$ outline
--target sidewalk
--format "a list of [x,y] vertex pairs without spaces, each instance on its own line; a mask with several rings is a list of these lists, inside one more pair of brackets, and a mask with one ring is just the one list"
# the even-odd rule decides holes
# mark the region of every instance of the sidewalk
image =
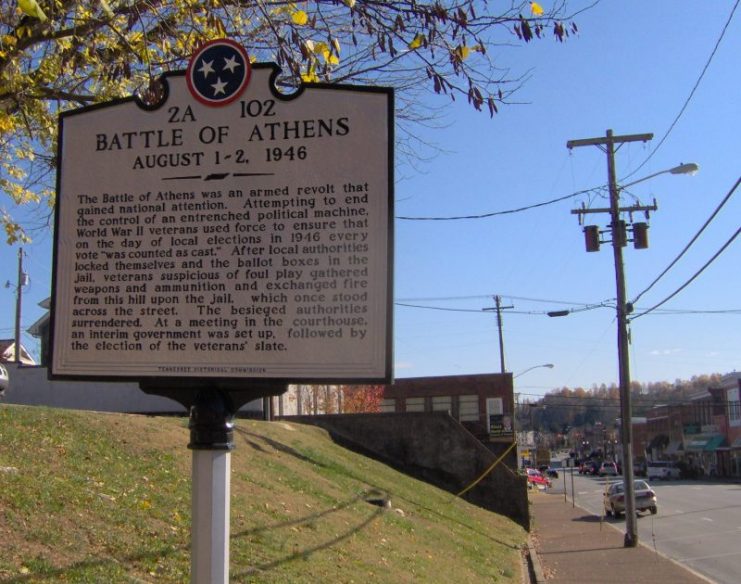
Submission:
[[571,501],[564,502],[563,494],[550,494],[542,492],[531,492],[530,497],[533,522],[531,541],[536,553],[534,559],[536,577],[540,569],[540,576],[537,582],[541,584],[543,576],[548,584],[607,584],[612,583],[629,584],[707,584],[711,581],[688,570],[643,544],[633,548],[623,548],[623,533],[606,524],[601,524],[599,518],[578,507],[572,507]]

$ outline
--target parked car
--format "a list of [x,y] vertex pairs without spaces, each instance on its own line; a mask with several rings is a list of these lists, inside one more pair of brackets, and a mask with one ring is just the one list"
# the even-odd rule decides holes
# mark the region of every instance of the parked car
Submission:
[[668,461],[649,461],[647,464],[647,471],[646,476],[649,481],[659,479],[661,480],[680,479],[680,469],[674,462]]
[[9,384],[9,377],[7,369],[0,363],[0,397],[7,388],[8,388]]
[[597,462],[589,460],[583,462],[579,469],[579,474],[590,475],[595,475],[598,473],[599,465]]
[[578,472],[583,475],[586,474],[590,474],[591,465],[591,461],[585,460],[580,463],[579,467]]
[[534,468],[525,468],[528,484],[531,488],[532,487],[542,486],[547,488],[551,486],[551,481],[538,470]]
[[557,469],[552,468],[547,465],[542,465],[537,468],[544,475],[551,478],[558,478],[559,476]]
[[608,461],[604,461],[600,466],[598,471],[598,475],[602,477],[603,476],[618,476],[618,472],[617,465],[613,462]]
[[[604,509],[606,515],[616,517],[625,512],[624,482],[612,482],[605,487],[603,498]],[[643,480],[634,480],[634,491],[636,511],[649,511],[654,515],[658,512],[656,494],[651,488],[647,482]]]

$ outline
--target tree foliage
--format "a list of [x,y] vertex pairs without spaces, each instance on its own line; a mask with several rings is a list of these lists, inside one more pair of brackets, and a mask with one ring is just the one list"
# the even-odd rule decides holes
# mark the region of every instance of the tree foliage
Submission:
[[[278,62],[285,74],[283,81],[288,87],[299,82],[346,82],[396,86],[400,119],[419,119],[419,90],[426,89],[454,100],[465,99],[473,108],[494,114],[521,84],[522,76],[511,76],[500,56],[509,45],[549,36],[561,41],[577,30],[562,1],[545,11],[539,3],[515,0],[503,3],[483,0],[406,0],[391,2],[376,0],[325,0],[306,2],[265,0],[21,0],[2,1],[0,19],[0,188],[15,205],[32,202],[53,204],[56,124],[58,112],[139,92],[145,95],[161,72],[184,69],[196,46],[212,38],[231,37],[244,45],[254,60]],[[1,215],[9,242],[24,240],[28,235],[5,208]]]
[[384,386],[380,385],[344,385],[339,387],[342,394],[342,413],[375,413],[381,411],[381,403],[383,399],[384,390]]
[[311,415],[345,413],[369,413],[380,412],[384,389],[384,385],[295,385],[295,398],[297,402],[297,412],[301,415]]
[[[576,428],[589,427],[600,423],[609,428],[614,428],[616,419],[620,417],[620,394],[618,386],[614,384],[594,385],[589,391],[582,388],[569,389],[565,387],[548,392],[542,399],[530,404],[523,404],[517,417],[521,428],[529,429],[535,427],[541,430],[557,433],[564,432],[565,428]],[[691,396],[718,384],[723,376],[719,374],[693,376],[690,380],[677,379],[673,382],[655,382],[643,383],[636,381],[631,383],[632,410],[634,416],[645,416],[650,409],[658,405],[686,402]]]

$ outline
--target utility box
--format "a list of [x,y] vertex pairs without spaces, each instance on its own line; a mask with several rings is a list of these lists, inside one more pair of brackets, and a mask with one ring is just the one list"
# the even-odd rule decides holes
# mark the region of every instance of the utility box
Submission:
[[599,227],[595,225],[589,225],[584,227],[584,231],[586,250],[588,252],[595,252],[599,251],[600,247],[600,238]]
[[648,236],[648,224],[644,222],[633,223],[633,243],[635,249],[646,249],[649,247]]

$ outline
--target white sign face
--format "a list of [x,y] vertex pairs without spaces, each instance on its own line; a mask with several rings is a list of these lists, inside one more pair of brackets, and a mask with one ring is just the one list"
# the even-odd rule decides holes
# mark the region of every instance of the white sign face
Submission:
[[271,91],[272,66],[255,66],[246,90],[236,100],[217,106],[193,99],[183,74],[167,75],[168,96],[161,107],[147,111],[132,99],[64,114],[61,119],[52,322],[52,377],[201,377],[315,380],[322,379],[383,381],[390,379],[392,176],[392,94],[390,90],[342,87],[308,87],[291,100]]

